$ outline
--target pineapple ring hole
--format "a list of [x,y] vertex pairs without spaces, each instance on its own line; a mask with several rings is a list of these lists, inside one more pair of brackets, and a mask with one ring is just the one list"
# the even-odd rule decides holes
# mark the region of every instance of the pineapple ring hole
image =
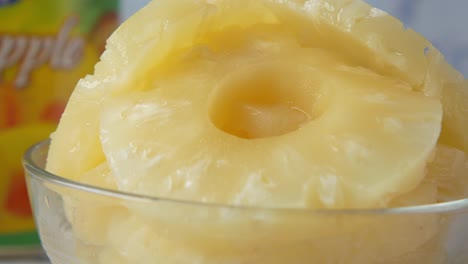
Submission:
[[228,77],[216,90],[212,97],[209,112],[211,121],[215,127],[229,134],[240,138],[249,139],[254,139],[271,137],[284,135],[296,130],[313,119],[311,105],[311,93],[307,93],[308,88],[301,84],[301,76],[297,76],[269,69],[270,70],[256,71],[231,78]]

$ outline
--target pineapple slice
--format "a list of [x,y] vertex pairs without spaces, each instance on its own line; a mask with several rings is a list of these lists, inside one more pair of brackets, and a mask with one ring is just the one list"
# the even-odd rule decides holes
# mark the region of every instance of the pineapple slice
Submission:
[[[432,56],[425,56],[424,49],[429,43],[416,34],[402,29],[400,35],[409,36],[408,46],[385,38],[388,34],[375,35],[378,27],[394,32],[400,25],[392,18],[358,1],[305,2],[299,1],[200,1],[154,1],[120,28],[109,40],[108,47],[93,76],[88,76],[78,84],[52,142],[48,165],[49,171],[75,179],[108,159],[119,190],[183,199],[222,203],[251,205],[340,208],[385,206],[389,200],[414,188],[422,179],[425,164],[439,136],[442,111],[437,97],[425,96],[421,92]],[[386,53],[389,48],[402,54],[398,60]],[[246,141],[237,137],[256,139]],[[344,41],[349,45],[335,45]],[[249,65],[247,70],[238,70]]]
[[[186,200],[237,205],[297,208],[363,208],[409,206],[456,198],[464,190],[450,188],[452,182],[467,186],[459,158],[468,150],[466,105],[468,98],[463,77],[444,61],[442,55],[423,37],[403,27],[399,21],[359,0],[161,0],[152,2],[121,26],[109,39],[106,50],[92,75],[87,76],[78,83],[52,140],[47,165],[49,171],[68,178],[103,187],[141,194]],[[437,216],[392,217],[378,218],[357,215],[353,218],[334,216],[314,219],[263,213],[253,215],[221,209],[205,210],[192,206],[175,208],[173,204],[157,204],[155,208],[115,201],[96,205],[92,198],[64,191],[67,215],[84,250],[91,263],[147,263],[153,261],[164,263],[309,263],[336,263],[346,261],[350,263],[416,263],[405,259],[411,253],[427,256],[429,251],[439,256],[438,237],[443,229]],[[83,221],[83,217],[102,217],[96,222]],[[451,168],[447,161],[452,157],[459,157]],[[358,240],[358,247],[348,246]]]
[[[125,208],[119,205],[116,199],[107,198],[103,198],[98,195],[90,195],[78,190],[68,190],[64,188],[55,187],[56,191],[65,195],[63,201],[65,214],[68,220],[71,224],[76,237],[90,245],[106,245],[107,241],[108,225],[113,219],[125,216]],[[106,162],[98,166],[94,169],[83,175],[80,179],[83,183],[92,185],[100,188],[115,189],[116,185],[114,180],[111,176],[109,167]]]
[[[308,48],[306,60],[286,54],[261,54],[261,61],[238,71],[230,67],[232,58],[211,53],[212,63],[186,61],[174,73],[169,74],[152,89],[140,92],[130,92],[109,97],[104,105],[101,117],[101,137],[104,150],[120,189],[131,192],[195,201],[228,204],[274,207],[351,208],[385,206],[389,199],[413,189],[424,178],[424,169],[440,134],[442,111],[439,100],[422,96],[405,83],[364,71],[345,67],[338,61],[324,59],[326,54]],[[280,66],[272,63],[277,56],[282,57]]]
[[444,108],[443,128],[440,140],[443,143],[463,151],[468,154],[468,81],[460,83],[452,83],[445,86],[442,95],[442,101]]
[[437,149],[435,153],[435,158],[428,165],[428,172],[425,180],[432,182],[437,186],[438,194],[438,202],[446,202],[466,198],[468,195],[468,156],[463,151],[444,145],[438,145]]

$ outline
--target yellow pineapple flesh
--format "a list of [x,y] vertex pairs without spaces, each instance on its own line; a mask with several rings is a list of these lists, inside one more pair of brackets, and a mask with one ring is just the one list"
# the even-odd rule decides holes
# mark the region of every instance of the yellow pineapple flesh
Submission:
[[[122,25],[111,37],[94,73],[79,81],[51,143],[46,170],[58,175],[95,186],[155,197],[204,203],[266,208],[309,209],[368,209],[432,204],[466,197],[468,187],[467,163],[468,139],[466,135],[468,96],[467,83],[429,42],[415,32],[405,29],[398,20],[358,0],[258,0],[161,0],[152,2]],[[64,191],[65,209],[78,239],[79,250],[88,263],[310,263],[403,263],[440,263],[443,253],[439,242],[445,227],[438,215],[358,215],[303,216],[260,209],[257,214],[250,211],[236,213],[227,208],[164,204],[142,206],[132,202],[105,201]]]

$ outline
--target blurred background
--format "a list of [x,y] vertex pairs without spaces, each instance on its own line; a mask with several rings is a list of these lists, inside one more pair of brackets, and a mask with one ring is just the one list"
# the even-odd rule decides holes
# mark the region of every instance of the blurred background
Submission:
[[[31,1],[9,0],[0,0],[0,39],[0,75],[0,119],[0,264],[13,263],[21,264],[48,263],[42,258],[37,258],[39,242],[34,234],[32,218],[28,203],[23,175],[19,160],[26,147],[48,135],[54,128],[66,103],[67,99],[77,80],[91,70],[103,49],[104,41],[116,26],[146,4],[149,0],[74,0],[39,0]],[[451,64],[468,76],[468,35],[464,24],[468,2],[464,0],[366,0],[371,4],[376,6],[399,18],[408,26],[421,33],[443,52]],[[57,49],[51,53],[50,58],[37,57],[29,66],[17,65],[14,56],[1,57],[12,50],[6,50],[8,46],[14,47],[18,40],[6,32],[15,34],[48,33],[58,34],[54,39]],[[81,15],[83,21],[66,20],[65,24],[60,25],[56,24],[72,13]],[[83,56],[84,60],[79,67],[72,63],[77,55]],[[87,37],[83,39],[76,38],[77,32]],[[34,7],[34,3],[51,3],[47,6],[39,5]],[[46,62],[51,63],[48,68],[42,67]],[[44,24],[39,25],[34,19],[39,19]],[[24,74],[19,76],[14,72],[18,70]],[[23,4],[22,9],[14,9]],[[75,5],[63,4],[69,2]]]

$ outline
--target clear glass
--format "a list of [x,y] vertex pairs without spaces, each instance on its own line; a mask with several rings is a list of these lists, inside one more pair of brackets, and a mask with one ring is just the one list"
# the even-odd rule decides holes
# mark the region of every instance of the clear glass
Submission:
[[43,142],[31,148],[25,155],[24,161],[30,194],[39,231],[45,249],[53,264],[231,264],[235,263],[252,264],[326,264],[330,263],[363,264],[468,264],[468,199],[433,205],[391,209],[357,210],[315,210],[247,208],[193,203],[147,197],[97,188],[68,180],[44,171],[49,142]]

